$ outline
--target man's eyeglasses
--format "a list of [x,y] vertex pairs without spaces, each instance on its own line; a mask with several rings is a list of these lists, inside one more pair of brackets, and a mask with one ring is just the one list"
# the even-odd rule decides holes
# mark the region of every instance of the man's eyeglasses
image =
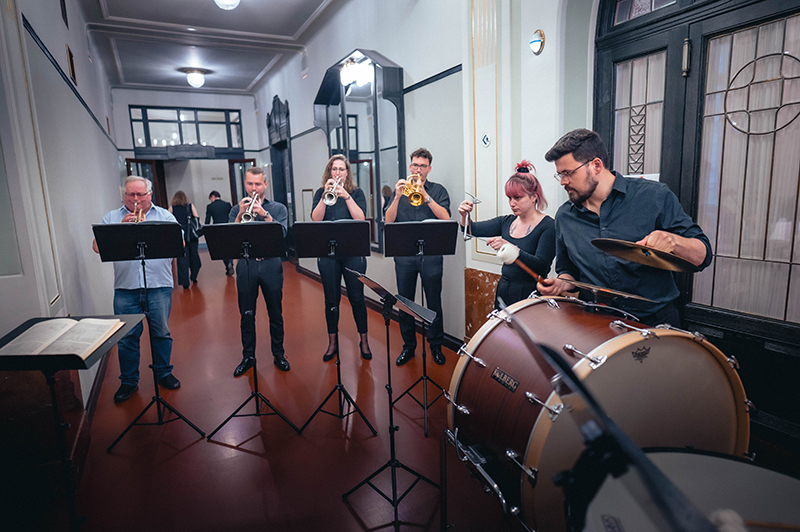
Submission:
[[424,170],[430,167],[429,166],[428,164],[411,164],[410,167],[411,169],[420,170]]
[[127,192],[124,194],[128,197],[134,198],[142,198],[150,194],[150,192],[141,193],[133,192]]
[[572,170],[566,170],[559,173],[554,174],[554,178],[559,182],[564,179],[569,180],[574,173],[594,160],[595,159],[590,159],[582,164],[578,167]]

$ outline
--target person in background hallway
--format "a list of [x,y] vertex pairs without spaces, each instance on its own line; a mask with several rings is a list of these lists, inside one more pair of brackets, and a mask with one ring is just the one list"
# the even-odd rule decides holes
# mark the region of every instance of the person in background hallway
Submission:
[[188,227],[192,216],[199,217],[196,208],[189,202],[187,197],[183,191],[179,190],[173,195],[169,209],[183,229],[185,244],[184,256],[177,259],[177,263],[178,283],[185,289],[189,289],[189,280],[193,283],[197,283],[197,275],[202,265],[198,250],[199,240],[191,237]]
[[[421,276],[427,307],[438,314],[427,331],[428,339],[433,359],[436,364],[443,365],[446,361],[441,349],[444,337],[441,297],[443,270],[443,256],[427,256],[425,257],[394,257],[398,294],[413,301],[416,293],[417,276]],[[414,207],[402,193],[407,183],[406,179],[401,179],[396,183],[395,191],[388,204],[385,215],[385,223],[416,221],[431,219],[450,220],[450,200],[447,190],[442,185],[430,181],[426,178],[432,170],[432,154],[424,148],[419,148],[411,154],[410,172],[419,176],[416,180],[421,182],[420,192],[423,197],[423,203],[419,206]],[[399,318],[399,324],[404,343],[403,349],[396,361],[397,365],[403,365],[415,356],[416,342],[415,321],[413,317],[401,311]]]
[[570,198],[560,207],[555,218],[557,279],[548,279],[536,286],[542,295],[555,295],[573,289],[568,280],[581,281],[645,297],[657,303],[623,299],[614,305],[634,315],[643,323],[653,325],[665,323],[680,327],[680,317],[676,301],[680,295],[672,272],[617,258],[603,252],[590,243],[593,238],[613,238],[648,246],[673,254],[690,262],[702,270],[711,263],[712,252],[709,240],[702,230],[684,211],[678,199],[666,184],[638,178],[627,178],[609,169],[609,155],[598,133],[585,129],[578,129],[565,134],[545,155],[546,161],[555,162],[556,172],[555,177],[563,185]]
[[[241,259],[237,262],[236,275],[239,307],[241,318],[241,334],[243,350],[243,359],[234,372],[234,376],[239,377],[255,364],[256,331],[255,316],[259,286],[266,302],[270,326],[271,348],[275,364],[281,371],[290,371],[290,365],[283,353],[284,326],[282,314],[282,299],[283,277],[282,263],[279,257],[249,259],[249,276],[247,260]],[[231,209],[229,215],[229,223],[241,223],[242,214],[247,210],[253,193],[257,192],[253,211],[256,221],[278,222],[282,227],[284,238],[286,234],[288,214],[286,207],[280,203],[266,199],[267,178],[262,168],[253,166],[246,171],[244,184],[247,196]]]
[[[172,374],[173,367],[170,363],[172,343],[168,323],[171,307],[173,284],[171,259],[150,259],[145,261],[149,310],[148,325],[153,348],[152,358],[158,384],[167,389],[177,389],[182,385]],[[124,182],[123,206],[108,213],[102,219],[102,224],[135,223],[140,214],[147,221],[178,222],[168,210],[152,205],[152,182],[142,177],[128,176]],[[143,313],[145,297],[142,280],[141,261],[114,261],[114,296],[113,308],[116,315]],[[118,353],[121,385],[114,396],[114,402],[126,401],[138,388],[140,351],[140,340],[144,323],[140,322],[118,342]],[[92,242],[93,251],[99,253],[96,241]]]
[[[215,224],[228,223],[229,213],[232,207],[230,203],[221,199],[220,193],[213,189],[209,196],[210,203],[206,206],[205,221],[206,226],[212,222]],[[233,259],[224,259],[223,262],[225,266],[226,275],[230,276],[234,276]]]
[[[329,339],[329,344],[322,361],[328,361],[338,354],[338,327],[342,276],[344,279],[355,322],[360,336],[360,355],[367,361],[373,357],[368,344],[367,311],[364,296],[364,286],[355,275],[347,271],[348,268],[363,274],[366,270],[366,257],[345,257],[329,258],[325,257],[317,259],[325,300],[325,314]],[[322,178],[322,187],[317,190],[313,199],[311,216],[313,221],[330,221],[344,219],[365,220],[366,199],[362,190],[356,186],[352,176],[349,161],[342,155],[334,155],[327,163]],[[323,194],[332,188],[337,180],[341,182],[334,191],[338,199],[334,205],[328,207],[322,200]]]
[[[555,239],[554,220],[542,212],[548,207],[541,186],[535,175],[535,169],[531,162],[523,160],[516,167],[516,171],[505,184],[505,193],[508,199],[512,214],[481,222],[471,221],[468,232],[476,237],[490,237],[486,243],[495,250],[508,243],[519,248],[519,259],[532,270],[543,277],[547,277],[555,255]],[[499,309],[498,296],[508,305],[527,298],[536,289],[536,280],[516,264],[503,264],[502,273],[496,289],[495,308]],[[468,214],[473,210],[473,201],[463,201],[458,208],[464,228]]]

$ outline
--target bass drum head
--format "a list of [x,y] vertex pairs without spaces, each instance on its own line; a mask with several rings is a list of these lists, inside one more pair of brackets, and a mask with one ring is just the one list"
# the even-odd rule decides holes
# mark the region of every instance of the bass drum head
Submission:
[[[591,371],[585,359],[574,366],[575,372],[611,418],[639,447],[691,448],[743,457],[749,443],[749,420],[744,392],[741,382],[725,357],[711,344],[680,331],[668,330],[654,330],[658,338],[645,338],[638,332],[631,332],[612,339],[594,349],[589,355],[594,357],[607,356],[605,364]],[[541,415],[532,434],[526,465],[540,470],[535,488],[523,483],[526,520],[530,523],[534,515],[535,529],[557,531],[566,529],[563,507],[563,491],[552,483],[553,476],[563,470],[571,469],[584,448],[582,437],[568,413],[564,412],[553,422]],[[549,400],[559,402],[554,396]]]
[[[800,525],[800,480],[753,464],[743,460],[705,453],[653,450],[647,452],[647,456],[675,485],[704,516],[709,517],[716,511],[726,509],[733,510],[745,521],[745,525],[750,532],[783,530],[797,530]],[[603,532],[610,530],[636,532],[655,532],[659,530],[641,510],[619,478],[607,477],[588,507],[584,531]]]

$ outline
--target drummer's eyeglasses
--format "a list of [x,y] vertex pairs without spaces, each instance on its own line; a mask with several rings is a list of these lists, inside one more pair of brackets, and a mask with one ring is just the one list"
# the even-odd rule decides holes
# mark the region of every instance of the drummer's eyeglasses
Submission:
[[582,164],[578,167],[572,170],[566,170],[562,172],[554,174],[554,178],[559,182],[564,179],[569,180],[574,173],[594,160],[595,159],[590,159]]

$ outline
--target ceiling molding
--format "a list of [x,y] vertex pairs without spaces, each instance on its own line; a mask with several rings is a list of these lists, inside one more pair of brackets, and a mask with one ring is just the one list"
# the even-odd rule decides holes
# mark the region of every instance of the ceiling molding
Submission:
[[185,87],[136,83],[127,83],[124,85],[117,85],[119,84],[110,85],[110,90],[120,89],[121,90],[145,90],[163,92],[180,92],[228,95],[247,96],[255,98],[254,94],[246,89],[217,89],[193,88],[189,86]]
[[305,30],[320,16],[322,12],[333,0],[325,0],[314,12],[298,30],[293,36],[293,40],[298,40]]
[[267,65],[255,78],[247,88],[248,91],[252,91],[253,87],[255,87],[260,81],[277,63],[283,56],[282,54],[277,54]]
[[120,83],[124,84],[125,82],[124,74],[123,72],[121,58],[120,59],[118,48],[114,39],[109,39],[115,66],[118,76]]

